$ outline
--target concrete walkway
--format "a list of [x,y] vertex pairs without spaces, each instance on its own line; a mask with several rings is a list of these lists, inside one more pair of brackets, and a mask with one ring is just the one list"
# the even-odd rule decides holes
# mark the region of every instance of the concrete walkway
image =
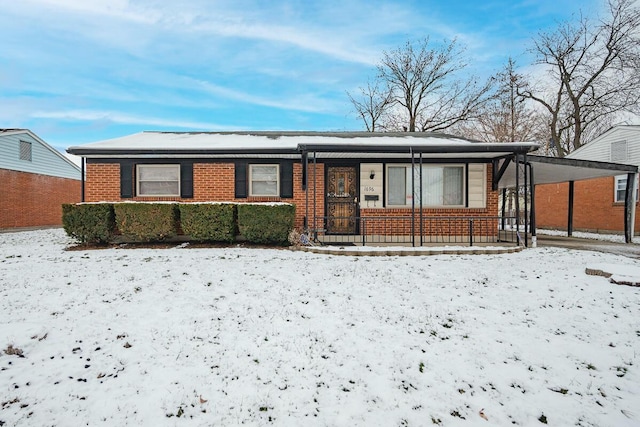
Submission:
[[640,244],[634,243],[630,244],[610,242],[601,240],[587,239],[574,237],[560,236],[537,235],[537,243],[538,247],[559,247],[571,249],[596,251],[615,254],[622,255],[637,259],[640,259]]

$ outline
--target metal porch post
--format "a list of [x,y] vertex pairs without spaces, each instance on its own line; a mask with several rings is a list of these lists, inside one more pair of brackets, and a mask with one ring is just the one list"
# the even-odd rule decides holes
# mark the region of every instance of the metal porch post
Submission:
[[412,176],[412,180],[411,184],[412,190],[412,197],[411,220],[411,236],[412,246],[415,247],[415,160],[413,150],[414,149],[410,148],[411,156],[411,160],[412,170],[411,168]]
[[526,152],[523,156],[524,181],[524,221],[525,243],[525,247],[528,247],[529,220],[528,213],[528,189],[529,191],[528,184],[529,186],[528,180],[527,161],[527,157]]
[[317,240],[318,227],[316,222],[317,218],[316,206],[317,202],[316,192],[317,186],[317,160],[316,153],[314,150],[313,157],[314,168],[313,175],[313,222],[314,236],[314,240]]
[[505,230],[506,221],[505,217],[506,209],[506,202],[507,188],[503,188],[502,191],[502,207],[501,211],[502,221],[501,219],[502,225],[502,230]]
[[515,203],[516,225],[516,230],[517,242],[519,246],[521,240],[519,232],[520,231],[519,227],[520,223],[519,190],[519,155],[515,154],[514,156],[515,160],[514,162],[515,168]]
[[420,208],[419,206],[420,218],[419,224],[420,232],[420,246],[423,246],[423,201],[422,197],[423,193],[423,171],[422,152],[420,152],[419,163],[420,171],[419,175],[420,179],[419,192],[420,190]]
[[305,193],[305,205],[304,228],[308,234],[309,228],[309,201],[308,170],[308,153],[304,152],[303,155],[303,182]]

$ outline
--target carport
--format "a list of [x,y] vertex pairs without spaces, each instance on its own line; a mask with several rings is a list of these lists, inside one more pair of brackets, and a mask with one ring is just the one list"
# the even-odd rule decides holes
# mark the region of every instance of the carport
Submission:
[[[524,223],[520,224],[518,215],[517,229],[524,225],[525,230],[531,230],[531,245],[536,247],[535,194],[535,186],[539,184],[569,183],[567,231],[569,237],[573,232],[573,219],[574,185],[575,181],[627,174],[626,194],[624,210],[624,226],[625,242],[631,243],[634,234],[635,212],[636,204],[634,200],[635,186],[639,167],[632,165],[576,159],[560,158],[525,154],[511,156],[500,160],[494,163],[493,190],[502,189],[502,205],[504,210],[507,189],[515,189],[517,194],[528,194],[530,198],[524,197],[522,210],[520,204],[520,197],[515,198],[515,208],[517,213],[524,212]],[[528,233],[524,233],[524,245],[529,247]]]

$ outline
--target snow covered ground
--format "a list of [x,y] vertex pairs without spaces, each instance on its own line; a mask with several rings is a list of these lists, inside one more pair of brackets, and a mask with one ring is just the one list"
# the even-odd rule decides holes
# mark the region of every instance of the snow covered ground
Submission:
[[618,255],[553,248],[528,249],[516,254],[415,257],[358,257],[321,255],[277,249],[216,248],[120,249],[64,251],[69,242],[61,229],[0,234],[0,426],[116,426],[230,426],[236,425],[323,426],[527,425],[640,426],[640,288],[611,284],[606,278],[584,274],[590,265],[627,270],[640,267],[640,261]]

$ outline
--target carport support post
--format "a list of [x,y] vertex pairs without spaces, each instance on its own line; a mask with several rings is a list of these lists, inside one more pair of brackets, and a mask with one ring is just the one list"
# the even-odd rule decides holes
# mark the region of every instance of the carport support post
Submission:
[[635,195],[637,175],[636,173],[628,173],[627,177],[625,199],[625,214],[624,218],[625,240],[626,243],[632,243],[634,233],[635,213]]
[[568,212],[567,235],[571,238],[573,231],[573,219],[574,197],[574,181],[569,181],[568,207]]
[[533,248],[537,247],[536,219],[535,202],[535,192],[534,169],[532,163],[528,163],[529,168],[530,190],[531,203],[530,210],[530,226],[532,238],[531,239],[532,246]]

